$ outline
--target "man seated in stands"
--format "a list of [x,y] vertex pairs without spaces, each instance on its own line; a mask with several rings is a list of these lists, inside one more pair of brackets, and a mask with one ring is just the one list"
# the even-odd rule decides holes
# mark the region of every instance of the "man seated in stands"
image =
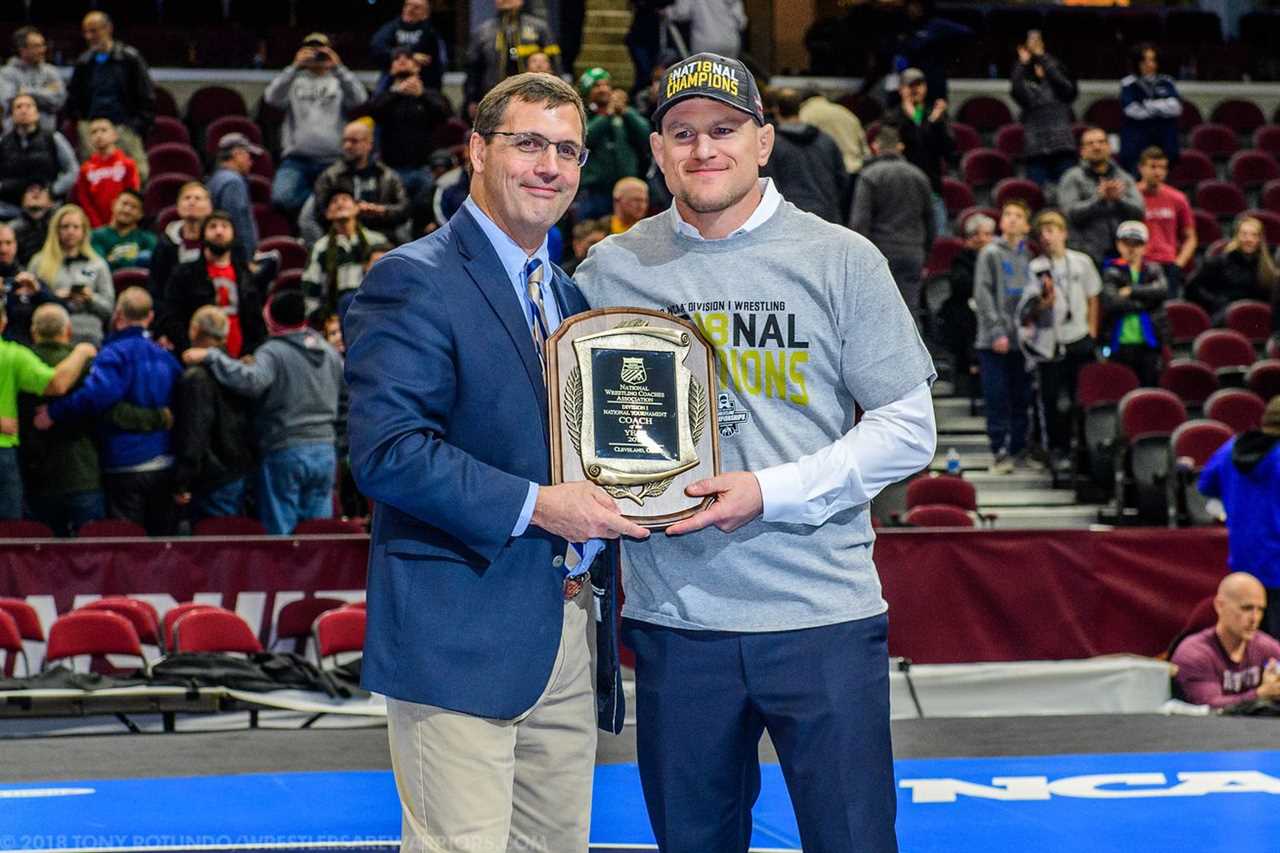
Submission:
[[158,303],[162,298],[167,283],[177,265],[199,259],[203,249],[201,224],[214,211],[208,190],[198,180],[184,184],[179,190],[176,204],[178,219],[168,224],[158,239],[149,269],[148,289]]
[[1145,210],[1142,197],[1133,178],[1112,159],[1110,145],[1106,132],[1099,127],[1088,127],[1080,137],[1081,162],[1064,173],[1058,186],[1058,202],[1070,225],[1073,247],[1089,254],[1100,267],[1111,252],[1116,228],[1124,221],[1144,219]]
[[117,127],[107,118],[97,117],[89,122],[89,132],[93,153],[81,166],[73,191],[73,200],[85,211],[93,228],[101,227],[110,221],[115,198],[125,189],[141,190],[141,181],[136,163],[117,146]]
[[[26,346],[0,338],[0,520],[23,518],[23,488],[18,458],[19,432],[17,397],[19,392],[48,396],[61,396],[71,388],[97,350],[91,344],[82,343],[74,347],[68,355],[55,366],[46,365]],[[0,334],[4,330],[7,320],[4,304],[0,302]]]
[[[312,198],[312,216],[301,225],[315,228],[313,245],[328,224],[327,212],[317,204],[322,199],[328,199],[337,188],[349,191],[355,201],[358,221],[362,226],[399,242],[408,237],[407,229],[401,227],[409,220],[410,210],[405,187],[395,171],[378,160],[373,153],[374,141],[372,129],[367,120],[357,120],[345,125],[342,136],[342,158],[324,171],[317,180]],[[307,218],[307,207],[301,215]]]
[[[405,50],[421,70],[421,82],[427,87],[438,92],[441,88],[447,57],[445,42],[443,38],[434,28],[430,20],[431,9],[428,0],[404,0],[400,16],[384,25],[375,32],[370,45],[370,58],[376,67],[387,67],[396,51]],[[392,69],[392,78],[396,72]]]
[[1258,579],[1244,572],[1234,572],[1221,581],[1214,602],[1217,620],[1215,625],[1188,636],[1178,644],[1171,659],[1176,669],[1175,682],[1183,698],[1191,703],[1221,708],[1256,700],[1276,701],[1280,696],[1280,642],[1259,628],[1267,602],[1266,591]]
[[51,131],[55,129],[55,118],[65,104],[67,97],[66,87],[57,68],[46,61],[47,43],[43,34],[36,27],[24,26],[15,31],[12,38],[15,54],[0,71],[0,107],[10,104],[19,94],[29,94],[35,98],[41,116],[40,123],[43,128]]
[[244,133],[233,132],[223,135],[218,141],[217,168],[209,178],[207,188],[212,208],[229,213],[245,257],[251,258],[256,251],[259,237],[256,221],[254,217],[248,180],[253,164],[253,158],[265,154],[264,149],[256,145]]
[[624,233],[637,222],[648,215],[649,193],[647,184],[639,178],[627,177],[619,180],[613,187],[613,211],[610,220],[609,234]]
[[68,89],[67,112],[79,119],[79,145],[82,152],[92,148],[90,118],[104,117],[118,127],[121,146],[135,163],[143,181],[149,176],[144,140],[154,121],[156,106],[155,94],[148,65],[136,49],[114,38],[113,22],[106,13],[95,10],[84,17],[81,28],[88,49],[77,58]]
[[47,302],[56,301],[52,292],[45,288],[33,274],[25,270],[17,259],[18,245],[14,230],[10,225],[0,224],[0,301],[4,304],[8,317],[8,322],[2,334],[4,338],[30,346],[32,340],[30,329],[33,315],[39,306]]
[[21,264],[26,265],[42,248],[47,238],[54,202],[49,186],[39,182],[30,182],[22,194],[20,215],[10,222],[14,229],[18,245],[17,257]]
[[91,235],[91,244],[96,252],[105,260],[112,271],[125,268],[145,268],[149,266],[157,241],[156,234],[139,226],[143,213],[143,198],[136,190],[126,189],[119,194],[113,203],[111,220],[107,225],[94,229]]
[[372,250],[389,245],[386,237],[359,224],[357,203],[349,188],[337,186],[322,198],[324,214],[329,224],[329,230],[312,248],[308,265],[302,276],[303,289],[306,296],[308,315],[320,309],[325,315],[333,313],[344,314],[346,306],[363,279],[366,263]]
[[[244,515],[246,480],[253,467],[251,424],[252,408],[249,399],[231,391],[214,380],[208,363],[187,367],[178,383],[174,399],[175,503],[192,508],[193,519]],[[225,350],[231,325],[222,308],[206,304],[195,311],[187,334],[194,347]]]
[[[1280,447],[1280,395],[1270,400],[1264,412],[1261,428],[1245,432],[1228,440],[1210,459],[1201,473],[1198,488],[1204,496],[1222,501],[1228,532],[1229,565],[1234,572],[1250,572],[1263,583],[1269,596],[1280,602]],[[1263,628],[1273,636],[1280,636],[1280,605],[1267,609]]]
[[1144,386],[1157,386],[1159,377],[1164,346],[1168,339],[1167,317],[1164,306],[1167,295],[1167,286],[1161,266],[1144,258],[1149,232],[1143,221],[1129,220],[1118,225],[1115,237],[1118,257],[1109,260],[1104,267],[1101,303],[1103,318],[1099,328],[1101,341],[1112,360],[1125,364],[1132,368]]
[[332,517],[332,494],[336,469],[335,430],[342,376],[342,359],[320,334],[306,325],[306,302],[300,289],[289,287],[272,290],[265,313],[272,338],[256,351],[253,365],[235,360],[219,349],[192,347],[182,356],[187,366],[208,363],[215,378],[230,389],[257,400],[254,427],[260,459],[257,494],[260,518],[270,534],[290,534],[300,519]]
[[295,218],[311,193],[316,180],[327,167],[339,159],[342,153],[340,145],[346,112],[365,101],[367,94],[363,86],[332,49],[329,38],[322,33],[311,33],[305,38],[292,63],[267,86],[262,98],[268,105],[287,111],[281,139],[283,156],[273,180],[272,199],[273,205]]
[[25,93],[14,98],[9,108],[13,127],[0,138],[0,219],[7,220],[19,216],[23,193],[32,183],[39,183],[51,187],[55,196],[64,197],[71,189],[76,179],[78,163],[71,145],[59,132],[42,126],[36,98],[33,94]]
[[189,325],[198,307],[215,304],[225,312],[229,325],[223,347],[234,359],[253,352],[268,336],[262,315],[263,297],[279,269],[279,253],[265,253],[255,271],[251,270],[241,255],[235,251],[236,237],[235,223],[225,211],[213,211],[201,225],[203,248],[197,259],[178,266],[164,288],[157,329],[178,354],[191,345],[187,337]]
[[[36,411],[35,428],[44,430],[62,422],[105,413],[122,400],[143,408],[169,408],[173,390],[181,371],[174,357],[151,340],[147,330],[154,319],[151,297],[143,287],[131,287],[120,293],[112,319],[113,332],[81,387],[68,396]],[[174,519],[172,493],[173,458],[168,428],[145,431],[125,430],[112,421],[101,424],[103,454],[102,459],[109,517],[130,520],[145,527],[149,535],[171,535]]]

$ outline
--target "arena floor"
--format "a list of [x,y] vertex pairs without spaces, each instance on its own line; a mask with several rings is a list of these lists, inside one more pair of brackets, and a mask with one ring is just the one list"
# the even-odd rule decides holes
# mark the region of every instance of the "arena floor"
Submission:
[[[1027,851],[1235,851],[1244,837],[1258,850],[1280,850],[1280,720],[1129,715],[895,721],[900,835],[903,853]],[[0,850],[152,851],[395,849],[400,822],[383,728],[319,731],[252,731],[161,735],[0,739]],[[656,849],[647,827],[634,760],[634,740],[625,736],[602,739],[599,751],[592,834],[592,851],[648,851]],[[763,791],[757,804],[754,851],[800,851],[800,843],[775,756],[766,741]]]

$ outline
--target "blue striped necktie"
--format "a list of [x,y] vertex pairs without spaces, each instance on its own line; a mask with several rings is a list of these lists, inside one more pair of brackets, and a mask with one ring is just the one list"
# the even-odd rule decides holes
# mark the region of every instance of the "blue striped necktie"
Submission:
[[531,329],[534,344],[540,360],[545,368],[546,361],[545,350],[546,341],[549,335],[546,319],[545,307],[542,294],[542,283],[544,275],[544,267],[540,259],[533,259],[526,265],[525,270],[527,292],[532,306],[533,318]]

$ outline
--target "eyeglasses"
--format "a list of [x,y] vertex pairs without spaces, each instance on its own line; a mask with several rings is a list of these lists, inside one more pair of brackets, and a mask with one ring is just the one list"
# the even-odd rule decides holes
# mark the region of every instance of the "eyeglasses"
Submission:
[[541,156],[549,146],[554,146],[559,159],[575,163],[578,167],[585,166],[590,150],[571,141],[553,141],[535,132],[515,132],[491,131],[482,135],[486,137],[497,136],[512,137],[512,145],[520,154],[533,158]]

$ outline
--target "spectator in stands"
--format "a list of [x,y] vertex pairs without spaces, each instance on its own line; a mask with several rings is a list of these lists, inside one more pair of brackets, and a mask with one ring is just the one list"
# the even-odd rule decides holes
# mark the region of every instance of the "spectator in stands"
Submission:
[[933,195],[935,233],[944,233],[947,229],[947,216],[941,193],[943,162],[957,162],[956,149],[947,118],[947,101],[936,98],[931,107],[925,108],[928,91],[924,73],[916,68],[908,68],[900,74],[899,102],[887,111],[882,119],[882,126],[892,126],[897,130],[904,147],[903,152],[905,159],[925,173],[929,180]]
[[136,165],[143,181],[149,176],[149,170],[143,141],[155,119],[155,96],[149,68],[139,52],[134,48],[114,39],[112,22],[106,13],[94,11],[84,17],[81,30],[89,48],[76,60],[69,87],[68,112],[79,119],[80,150],[97,150],[91,134],[91,118],[106,118],[118,128],[120,145]]
[[1056,184],[1063,174],[1076,163],[1076,146],[1072,131],[1073,114],[1071,106],[1077,96],[1077,87],[1064,65],[1055,57],[1046,53],[1043,39],[1038,31],[1031,31],[1024,44],[1017,45],[1018,60],[1011,73],[1011,94],[1022,110],[1021,120],[1025,133],[1024,160],[1027,178],[1042,187],[1051,183]]
[[1083,133],[1080,140],[1081,162],[1064,173],[1058,187],[1058,201],[1070,225],[1074,246],[1090,255],[1100,267],[1111,253],[1116,229],[1125,220],[1141,220],[1145,214],[1142,197],[1132,177],[1112,160],[1110,145],[1105,130],[1090,126]]
[[[174,394],[175,501],[178,506],[190,506],[193,518],[239,516],[245,513],[246,479],[253,471],[251,401],[216,382],[207,362],[185,368]],[[213,305],[203,305],[192,315],[187,335],[195,348],[225,350],[231,325],[223,310]]]
[[318,201],[328,199],[336,188],[346,189],[355,201],[359,223],[366,228],[402,242],[408,235],[405,226],[410,216],[410,205],[406,190],[397,173],[375,157],[373,132],[367,120],[357,120],[346,125],[342,137],[342,158],[323,172],[315,184],[313,208],[315,213],[307,224],[315,227],[317,240],[328,223],[327,211],[320,209]]
[[[129,287],[120,294],[112,319],[114,332],[96,359],[83,385],[68,396],[36,411],[35,428],[48,429],[54,424],[94,415],[102,416],[121,400],[143,408],[169,408],[174,387],[181,371],[175,358],[152,341],[147,330],[154,318],[151,297],[143,287]],[[145,527],[149,535],[171,535],[175,519],[172,495],[173,460],[169,430],[162,428],[143,432],[124,430],[109,420],[101,424],[103,470],[108,517],[130,520]]]
[[292,63],[267,86],[263,96],[265,103],[287,112],[282,134],[283,158],[275,174],[272,193],[273,204],[295,219],[310,194],[317,178],[327,167],[340,158],[342,131],[345,124],[345,113],[366,100],[366,90],[333,50],[328,37],[322,33],[311,33],[305,38]]
[[768,163],[761,169],[761,175],[772,179],[783,197],[801,209],[836,224],[846,222],[843,212],[847,175],[843,155],[833,139],[814,126],[803,121],[799,114],[803,100],[797,89],[785,88],[769,94],[772,105],[772,119],[775,125],[774,147]]
[[5,339],[28,345],[32,342],[30,328],[33,314],[41,304],[55,300],[51,292],[40,283],[31,273],[26,271],[18,260],[18,246],[14,228],[5,224],[0,224],[0,296],[5,306],[8,319],[3,335]]
[[18,261],[25,266],[43,246],[48,235],[54,203],[48,185],[35,182],[28,185],[22,196],[22,207],[19,216],[10,223],[14,228],[18,243]]
[[309,316],[319,309],[326,316],[333,313],[344,315],[347,304],[362,281],[366,262],[372,250],[390,245],[384,234],[366,228],[358,222],[358,207],[351,190],[340,185],[330,189],[322,201],[329,229],[313,247],[302,281]]
[[211,214],[213,209],[208,191],[199,181],[185,183],[179,190],[176,207],[179,218],[166,226],[156,245],[149,270],[148,289],[157,303],[161,302],[167,282],[174,269],[180,264],[199,259],[203,247],[201,225],[204,219]]
[[279,269],[279,253],[267,253],[254,271],[234,249],[236,234],[234,221],[226,211],[213,211],[200,225],[202,252],[196,259],[177,266],[164,288],[156,330],[179,353],[191,345],[187,332],[193,317],[200,307],[210,305],[218,306],[229,321],[222,348],[235,359],[255,351],[268,335],[262,316],[263,297]]
[[842,213],[851,211],[852,200],[856,191],[856,181],[865,160],[872,156],[861,122],[855,114],[843,106],[834,103],[814,89],[806,94],[799,112],[800,120],[818,128],[834,140],[841,152],[847,178],[841,206]]
[[675,0],[666,13],[671,20],[678,22],[688,22],[690,29],[688,48],[691,54],[711,53],[736,59],[741,52],[742,33],[747,25],[747,17],[742,0]]
[[251,173],[254,157],[262,156],[265,152],[263,148],[255,144],[243,133],[234,132],[225,134],[219,139],[217,155],[217,168],[208,179],[207,190],[212,209],[224,211],[231,217],[239,241],[246,257],[252,257],[257,249],[259,235],[253,208],[247,176]]
[[256,491],[260,518],[270,534],[288,534],[302,518],[330,518],[336,467],[335,427],[342,376],[342,359],[319,333],[307,327],[305,299],[297,288],[278,288],[269,296],[265,317],[272,337],[256,351],[253,365],[236,360],[217,348],[192,348],[185,352],[184,361],[189,365],[208,363],[214,377],[233,391],[257,400],[253,429],[260,457]]
[[[1225,513],[1228,532],[1229,566],[1235,572],[1250,572],[1260,580],[1270,596],[1280,596],[1280,505],[1276,497],[1280,492],[1280,453],[1276,450],[1280,439],[1280,397],[1274,397],[1267,404],[1260,429],[1245,432],[1230,439],[1213,455],[1201,473],[1198,488],[1203,495],[1219,500]],[[1280,605],[1268,608],[1263,624],[1266,631],[1280,633]]]
[[147,268],[151,262],[152,254],[158,242],[155,234],[149,230],[138,227],[143,215],[143,200],[139,192],[127,188],[118,195],[113,205],[111,221],[107,225],[93,230],[91,236],[91,244],[95,252],[106,261],[112,271],[131,267]]
[[1215,625],[1188,636],[1179,643],[1170,660],[1176,668],[1175,682],[1182,697],[1190,703],[1221,708],[1257,700],[1280,701],[1280,644],[1274,636],[1260,628],[1268,600],[1268,591],[1256,577],[1241,571],[1235,571],[1220,582],[1214,601],[1217,620]]
[[648,185],[639,178],[626,177],[619,180],[613,187],[613,210],[609,223],[609,234],[623,233],[639,221],[648,215],[649,201]]
[[975,369],[974,341],[977,334],[977,318],[972,304],[977,258],[982,249],[994,239],[996,224],[991,217],[976,212],[965,218],[961,225],[964,237],[964,247],[953,260],[948,274],[949,292],[939,311],[939,323],[947,351],[951,354],[953,383],[958,394],[967,394]]
[[125,189],[141,190],[141,180],[137,164],[117,146],[118,134],[116,127],[109,119],[95,118],[89,122],[89,135],[94,153],[81,165],[71,198],[86,212],[92,227],[99,227],[109,222],[116,197]]
[[870,240],[887,259],[890,271],[909,309],[918,322],[921,315],[922,270],[936,234],[930,185],[924,173],[901,156],[903,147],[895,127],[885,125],[871,146],[875,155],[863,168],[849,226]]
[[1030,210],[1023,201],[1010,201],[1002,206],[1000,224],[1001,236],[983,248],[978,256],[974,280],[974,299],[978,324],[975,345],[978,354],[986,412],[988,438],[995,458],[992,472],[1000,474],[1012,473],[1015,464],[1024,464],[1029,421],[1028,412],[1031,396],[1026,361],[1015,337],[1019,323],[1016,311],[1029,279],[1030,252],[1025,240],[1029,230]]
[[612,208],[612,188],[622,177],[642,177],[648,168],[650,153],[649,140],[650,126],[647,120],[627,104],[626,91],[613,88],[611,75],[604,68],[594,67],[583,73],[578,82],[579,91],[587,105],[586,146],[591,155],[582,169],[578,196],[575,210],[578,219],[594,218],[608,215]]
[[435,185],[429,166],[429,161],[437,132],[452,115],[452,108],[447,99],[436,90],[427,88],[419,75],[420,66],[408,48],[398,48],[393,52],[389,70],[391,82],[390,86],[370,100],[366,110],[377,124],[380,135],[380,159],[399,176],[412,206],[429,205],[428,195]]
[[[662,65],[664,74],[667,63],[660,58],[667,35],[665,31],[669,24],[665,14],[666,8],[671,6],[674,0],[631,0],[632,19],[625,40],[635,71],[634,85],[631,93],[639,110],[641,91],[653,81],[661,78],[661,73],[655,74],[655,69]],[[642,114],[648,118],[653,104],[649,104],[650,110],[641,109]]]
[[[19,392],[48,396],[61,396],[72,387],[96,351],[92,345],[82,342],[55,366],[46,365],[29,348],[0,336],[0,520],[17,519],[23,517],[23,484],[18,457],[19,431],[17,396]],[[7,320],[4,303],[0,303],[0,334],[4,331]]]
[[1271,301],[1279,278],[1276,264],[1266,244],[1264,226],[1254,217],[1244,216],[1237,220],[1232,238],[1219,255],[1207,257],[1188,283],[1186,297],[1204,308],[1216,325],[1224,322],[1227,307],[1233,302],[1241,299]]
[[75,205],[68,204],[54,212],[46,240],[42,248],[30,261],[28,269],[64,303],[72,317],[73,341],[86,341],[100,346],[113,311],[115,291],[111,273],[106,263],[99,257],[90,244],[90,225],[84,211]]
[[560,264],[563,270],[570,275],[584,259],[592,246],[609,236],[610,230],[610,223],[603,219],[592,219],[577,223],[573,229],[571,247],[573,256]]
[[1180,155],[1179,118],[1183,109],[1175,81],[1168,75],[1158,73],[1158,57],[1156,48],[1151,43],[1141,43],[1133,48],[1133,64],[1136,72],[1122,79],[1120,97],[1124,113],[1124,120],[1120,135],[1121,141],[1120,164],[1131,173],[1138,164],[1140,153],[1149,147],[1158,147],[1165,153],[1171,163],[1176,163]]
[[466,61],[465,101],[469,115],[473,115],[475,107],[486,92],[506,77],[523,72],[523,59],[536,52],[546,53],[552,63],[552,73],[560,75],[560,47],[548,24],[542,18],[523,12],[524,0],[495,0],[497,14],[482,23],[472,31]]
[[1067,222],[1059,212],[1050,210],[1039,214],[1035,223],[1043,255],[1034,260],[1031,269],[1033,276],[1024,295],[1021,319],[1050,329],[1051,350],[1040,349],[1036,362],[1039,381],[1039,402],[1052,463],[1061,471],[1070,471],[1071,411],[1076,395],[1077,377],[1082,368],[1095,360],[1095,339],[1098,333],[1100,297],[1102,285],[1097,268],[1088,255],[1067,248]]
[[1194,218],[1189,201],[1183,192],[1165,183],[1168,172],[1168,159],[1162,150],[1156,147],[1150,147],[1142,152],[1139,162],[1139,187],[1145,207],[1144,221],[1150,233],[1150,243],[1147,254],[1148,259],[1161,265],[1165,273],[1170,298],[1178,298],[1182,291],[1183,271],[1192,263],[1198,244]]
[[532,73],[538,73],[553,74],[553,66],[549,56],[545,53],[538,51],[528,56],[525,63],[525,71]]
[[1105,350],[1109,350],[1109,358],[1132,367],[1144,386],[1157,386],[1160,373],[1163,347],[1168,340],[1167,318],[1164,306],[1167,295],[1167,286],[1161,265],[1146,260],[1145,255],[1149,232],[1145,224],[1139,221],[1126,221],[1119,225],[1116,232],[1117,257],[1107,262],[1103,272],[1102,319],[1101,328]]
[[[399,17],[386,23],[375,32],[370,44],[370,58],[375,67],[386,69],[392,63],[395,51],[406,50],[417,66],[421,82],[426,87],[436,92],[441,91],[443,74],[448,61],[445,39],[435,31],[430,19],[431,8],[428,0],[405,0]],[[386,82],[385,73],[377,88],[382,91]],[[393,68],[390,73],[393,78],[395,73]]]
[[52,187],[54,195],[65,197],[76,180],[78,166],[73,149],[61,133],[42,127],[36,98],[27,92],[13,98],[9,105],[13,127],[0,138],[0,219],[7,220],[18,217],[23,193],[33,182]]
[[56,67],[46,62],[47,45],[44,35],[35,27],[23,26],[13,33],[13,43],[15,54],[0,71],[0,109],[8,108],[16,97],[23,94],[33,96],[40,114],[40,125],[44,130],[53,131],[57,115],[62,109],[67,99],[66,87]]

